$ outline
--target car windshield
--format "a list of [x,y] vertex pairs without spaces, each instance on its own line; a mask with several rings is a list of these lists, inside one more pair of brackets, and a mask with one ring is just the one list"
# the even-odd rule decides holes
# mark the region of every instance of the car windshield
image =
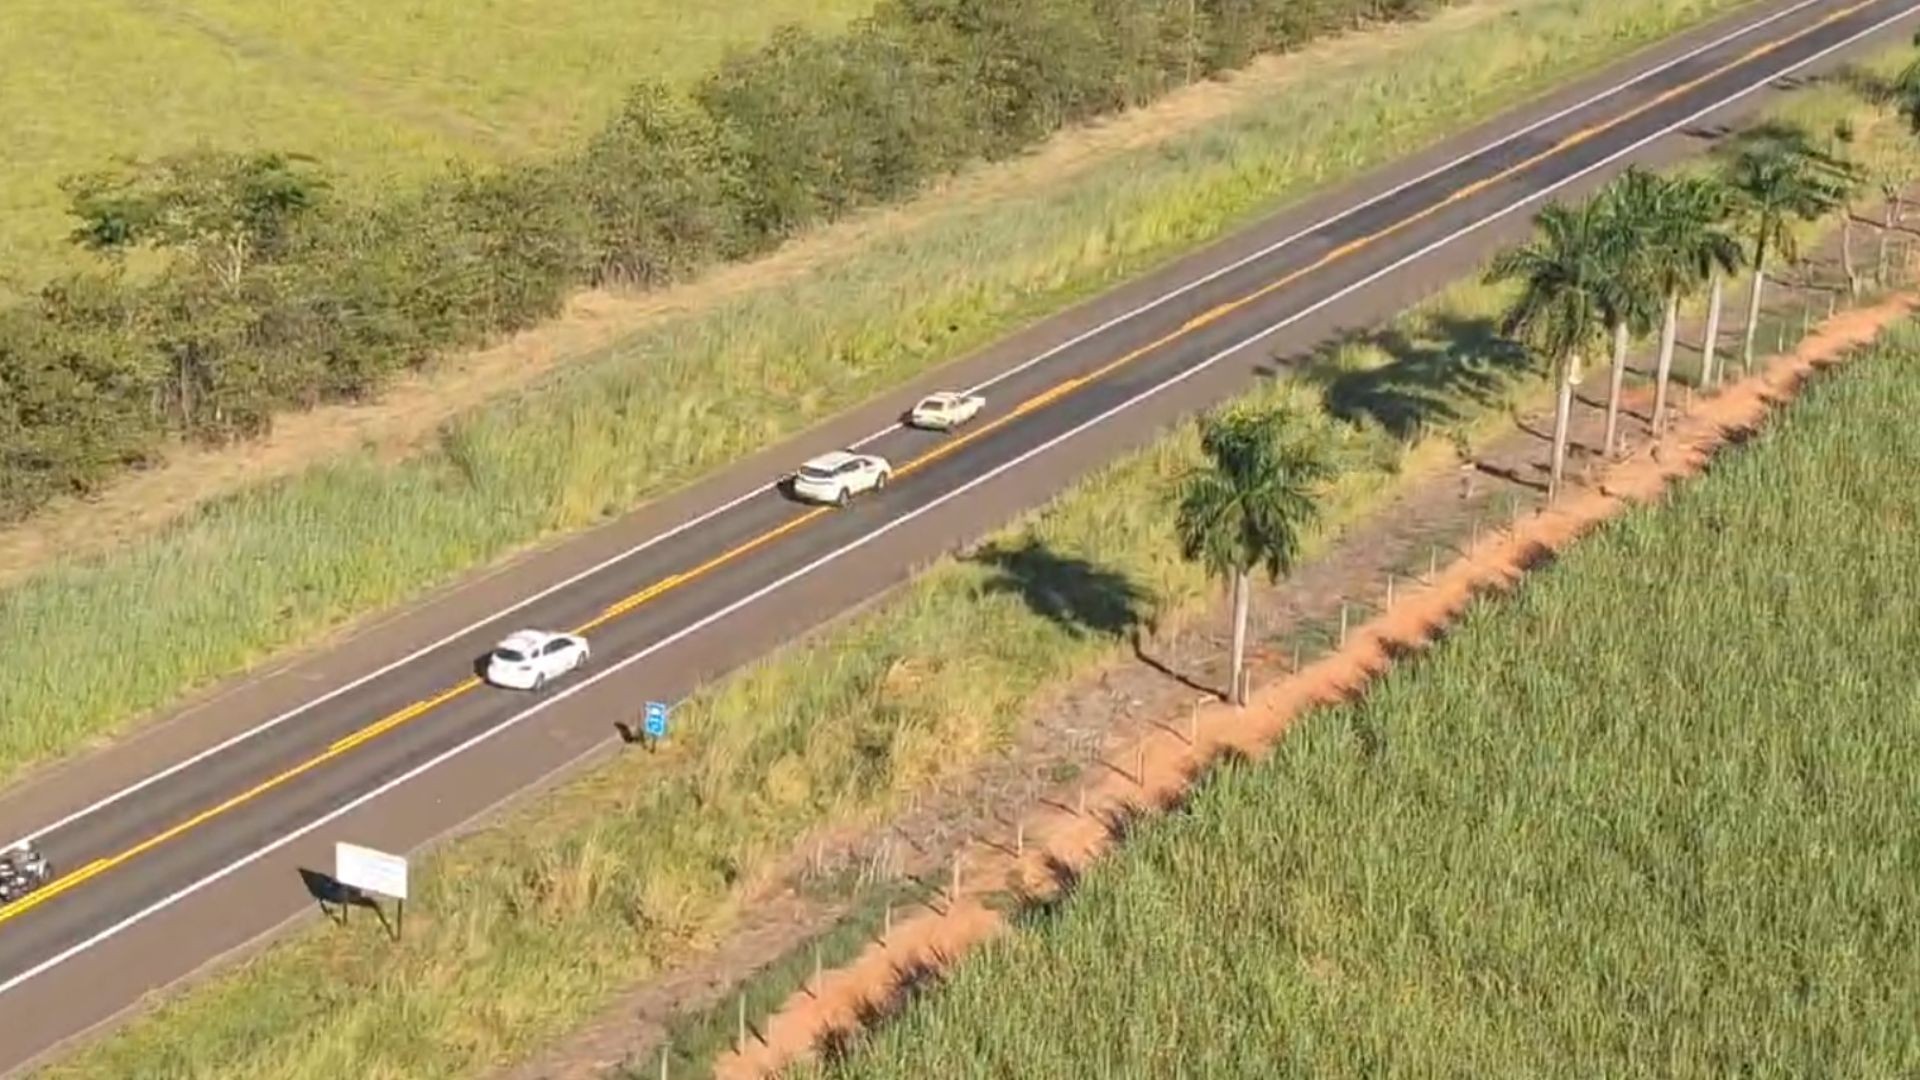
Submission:
[[808,465],[801,468],[800,475],[805,478],[818,480],[831,478],[833,474],[831,471]]
[[950,399],[935,397],[930,397],[922,402],[921,406],[924,410],[931,411],[942,411],[948,408],[952,403]]
[[501,647],[496,649],[494,655],[496,659],[510,663],[519,663],[526,661],[526,656],[514,648]]

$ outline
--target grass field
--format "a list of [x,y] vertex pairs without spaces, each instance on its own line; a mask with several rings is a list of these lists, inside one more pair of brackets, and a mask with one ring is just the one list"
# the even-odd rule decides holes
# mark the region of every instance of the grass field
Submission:
[[1757,440],[1657,509],[1634,511],[1507,599],[1478,604],[1435,652],[1388,675],[1359,702],[1308,716],[1265,763],[1226,766],[1182,811],[1136,829],[1123,852],[1084,877],[1071,900],[980,954],[829,1076],[1398,1076],[1911,1076],[1920,1070],[1920,837],[1911,812],[1920,762],[1920,699],[1909,673],[1920,632],[1910,614],[1920,602],[1920,495],[1910,480],[1920,435],[1907,419],[1919,405],[1920,330],[1905,324],[1872,355],[1817,386]]
[[1006,329],[1222,232],[1257,212],[1392,158],[1544,85],[1729,6],[1728,0],[1503,0],[1364,39],[1364,49],[1302,56],[1297,80],[1220,123],[1104,160],[1065,183],[952,206],[914,229],[888,233],[791,284],[748,294],[626,342],[598,361],[571,368],[536,391],[452,425],[438,451],[398,464],[353,457],[207,508],[160,538],[102,560],[66,565],[0,593],[0,634],[36,640],[44,664],[0,668],[0,779],[109,735],[184,694],[543,537],[611,516],[863,399]]
[[379,186],[435,169],[447,158],[498,159],[574,146],[642,78],[677,80],[701,75],[732,45],[752,42],[780,23],[832,26],[868,8],[867,0],[727,0],[723,3],[678,4],[656,0],[396,0],[338,0],[291,9],[265,0],[10,0],[5,17],[6,64],[0,66],[0,142],[8,151],[0,179],[0,282],[36,283],[50,269],[74,264],[61,239],[67,229],[57,182],[66,175],[104,165],[115,155],[152,155],[189,148],[202,140],[232,148],[268,147],[314,153],[361,187]]

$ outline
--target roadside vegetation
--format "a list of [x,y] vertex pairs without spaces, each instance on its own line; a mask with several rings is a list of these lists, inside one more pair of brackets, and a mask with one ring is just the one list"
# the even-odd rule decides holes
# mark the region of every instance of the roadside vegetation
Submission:
[[[1095,474],[1051,505],[989,538],[976,556],[942,563],[877,608],[725,679],[683,706],[673,745],[661,754],[627,755],[426,861],[404,943],[311,926],[239,969],[189,991],[49,1071],[52,1076],[457,1075],[521,1057],[597,1010],[615,990],[660,970],[689,944],[717,937],[805,834],[823,825],[875,821],[911,794],[1005,746],[1035,696],[1110,659],[1135,626],[1170,627],[1216,595],[1218,576],[1313,554],[1400,484],[1449,462],[1456,439],[1470,444],[1505,426],[1510,407],[1535,403],[1544,383],[1515,363],[1506,341],[1449,337],[1453,328],[1499,321],[1526,292],[1515,284],[1474,281],[1457,286],[1398,322],[1404,339],[1478,377],[1450,390],[1443,384],[1399,428],[1330,415],[1323,395],[1339,376],[1392,367],[1395,356],[1361,345],[1338,349],[1300,378],[1266,383],[1223,414],[1206,440],[1190,427]],[[1238,450],[1277,435],[1312,452],[1253,453],[1313,490],[1312,521],[1292,493],[1253,516],[1285,515],[1286,529],[1261,529],[1252,548],[1208,558],[1213,542],[1182,544],[1178,491],[1201,492],[1211,469],[1230,477]],[[1119,610],[1095,622],[1041,612],[1028,598],[1034,586],[1089,574],[1119,585]],[[1824,100],[1840,113],[1894,116],[1837,88]],[[1186,515],[1197,527],[1221,501],[1195,495]],[[1231,417],[1281,419],[1235,427]]]
[[[1303,69],[1299,81],[1215,126],[1119,156],[1076,177],[1072,187],[1029,192],[944,213],[914,232],[885,238],[787,288],[747,296],[627,342],[601,361],[571,369],[533,392],[450,425],[436,450],[396,465],[361,456],[330,462],[292,480],[211,505],[165,535],[105,558],[60,566],[0,593],[0,631],[36,640],[47,663],[0,671],[0,776],[72,751],[199,687],[552,533],[597,522],[831,414],[1016,324],[1225,231],[1253,214],[1390,158],[1509,103],[1517,96],[1731,6],[1730,0],[1514,0],[1398,32],[1344,66]],[[286,172],[307,168],[288,159],[265,169],[274,191]]]
[[1308,715],[1265,762],[1225,764],[1180,811],[1135,827],[1121,853],[1090,870],[1068,899],[983,951],[824,1074],[837,1077],[1273,1075],[1704,1076],[1911,1075],[1920,1065],[1920,989],[1913,980],[1920,950],[1920,856],[1910,798],[1920,767],[1920,704],[1908,673],[1916,643],[1916,488],[1919,328],[1907,322],[1659,508],[1636,510],[1528,580],[1514,597],[1477,604],[1430,654],[1395,668],[1356,702]]
[[[1170,4],[1153,0],[885,1],[835,34],[785,28],[756,50],[733,54],[688,90],[655,80],[636,85],[603,129],[569,152],[496,167],[464,166],[393,195],[351,194],[301,146],[198,147],[142,161],[101,162],[64,180],[76,245],[99,255],[106,269],[64,277],[0,314],[0,520],[26,515],[56,494],[93,491],[122,468],[148,462],[171,435],[212,443],[264,434],[278,410],[374,395],[398,372],[556,314],[568,292],[586,283],[658,286],[715,263],[762,254],[801,230],[868,205],[895,202],[967,163],[1013,156],[1066,126],[1150,101],[1175,88],[1368,21],[1420,18],[1443,0],[1263,0]],[[151,274],[117,272],[135,255],[156,266]]]

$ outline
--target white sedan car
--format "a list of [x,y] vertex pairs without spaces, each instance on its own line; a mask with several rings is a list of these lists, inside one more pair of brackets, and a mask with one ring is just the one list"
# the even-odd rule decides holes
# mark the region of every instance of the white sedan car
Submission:
[[984,406],[983,396],[950,391],[941,391],[929,395],[917,403],[909,415],[909,423],[915,427],[933,430],[950,430],[972,420]]
[[521,630],[505,638],[488,657],[484,678],[491,684],[509,689],[540,690],[552,679],[574,671],[586,663],[589,655],[588,643],[581,636],[534,630]]
[[859,454],[848,451],[836,451],[815,458],[805,463],[791,479],[792,492],[797,498],[846,506],[855,495],[884,488],[890,476],[891,467],[886,460],[875,455]]

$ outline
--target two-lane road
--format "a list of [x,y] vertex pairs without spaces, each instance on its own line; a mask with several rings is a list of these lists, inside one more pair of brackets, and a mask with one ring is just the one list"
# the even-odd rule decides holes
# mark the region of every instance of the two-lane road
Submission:
[[[845,510],[802,507],[767,486],[769,460],[749,462],[704,492],[691,492],[636,516],[639,542],[616,545],[605,532],[498,577],[221,703],[157,741],[138,741],[0,800],[0,822],[40,843],[64,873],[47,891],[0,910],[0,1064],[18,1063],[308,908],[297,868],[325,869],[336,838],[410,851],[608,743],[644,698],[668,699],[900,581],[920,565],[1046,497],[1116,450],[1141,443],[1170,420],[1244,386],[1256,362],[1390,312],[1482,257],[1546,198],[1585,189],[1631,159],[1671,157],[1686,150],[1684,132],[1745,103],[1781,76],[1829,64],[1869,39],[1907,31],[1920,0],[1801,0],[1759,5],[1487,126],[1472,136],[1300,208],[957,366],[953,385],[977,387],[989,404],[976,422],[949,435],[878,425],[930,384],[924,382],[792,447],[792,461],[844,439],[894,462],[894,483]],[[592,667],[538,696],[491,689],[474,678],[476,660],[518,626],[581,631],[593,641]]]

